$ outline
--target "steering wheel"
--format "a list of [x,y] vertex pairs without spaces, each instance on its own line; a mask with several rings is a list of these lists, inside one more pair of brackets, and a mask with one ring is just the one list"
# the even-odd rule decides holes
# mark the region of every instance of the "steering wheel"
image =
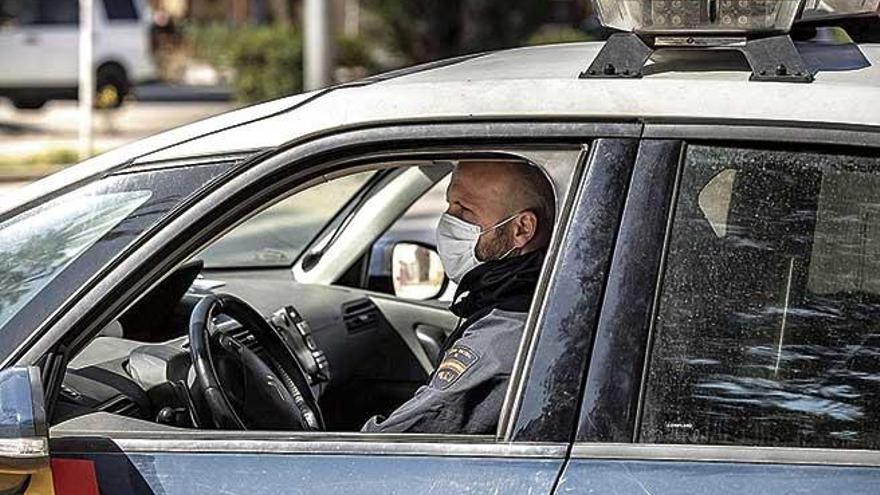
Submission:
[[[196,305],[190,318],[189,333],[190,353],[196,377],[197,389],[203,398],[215,427],[223,429],[271,429],[322,430],[324,426],[320,410],[303,368],[279,331],[263,318],[259,312],[246,302],[230,294],[207,295]],[[226,315],[248,329],[263,350],[263,358],[230,335],[214,329],[214,318],[221,314]],[[228,377],[230,369],[240,368],[242,380],[236,394],[228,384],[225,388],[218,378],[218,368],[225,372],[220,376]]]

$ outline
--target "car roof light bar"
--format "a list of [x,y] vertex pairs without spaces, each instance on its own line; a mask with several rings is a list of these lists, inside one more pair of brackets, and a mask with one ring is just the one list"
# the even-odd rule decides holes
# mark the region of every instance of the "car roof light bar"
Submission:
[[783,33],[788,32],[799,11],[803,0],[594,0],[600,22],[607,27],[644,35],[670,35],[728,34]]
[[671,48],[701,50],[736,50],[743,54],[752,69],[751,81],[813,82],[814,74],[804,61],[788,34],[796,21],[814,22],[824,19],[870,15],[880,11],[880,0],[593,0],[600,21],[604,26],[629,32],[613,35],[587,70],[580,74],[580,78],[641,78],[644,65],[656,50]]
[[788,33],[796,20],[813,20],[819,18],[839,18],[871,14],[880,11],[880,0],[593,0],[600,22],[606,27],[648,36],[669,35],[709,36],[724,35],[754,36]]
[[[767,81],[808,83],[813,81],[815,75],[801,56],[788,34],[748,40],[728,40],[727,44],[699,46],[699,41],[689,37],[695,44],[685,49],[735,50],[743,53],[752,71],[750,81]],[[588,68],[579,75],[580,79],[603,78],[640,78],[645,64],[655,51],[640,37],[633,33],[618,33],[611,36]],[[670,46],[680,47],[676,45],[657,46],[659,50]]]

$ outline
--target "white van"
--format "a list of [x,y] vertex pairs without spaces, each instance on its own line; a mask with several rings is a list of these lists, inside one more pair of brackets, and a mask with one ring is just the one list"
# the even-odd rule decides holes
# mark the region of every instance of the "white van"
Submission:
[[[0,68],[0,96],[9,97],[18,109],[39,109],[50,99],[76,98],[78,81],[78,39],[79,0],[0,0]],[[150,46],[151,15],[145,0],[95,0],[95,60],[97,95],[96,104],[105,107],[119,106],[134,84],[157,77]]]

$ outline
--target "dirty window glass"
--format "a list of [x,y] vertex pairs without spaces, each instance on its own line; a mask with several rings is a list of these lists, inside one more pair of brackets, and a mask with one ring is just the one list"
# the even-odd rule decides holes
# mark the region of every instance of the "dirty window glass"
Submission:
[[196,257],[202,260],[207,268],[280,267],[291,266],[304,249],[321,230],[366,182],[374,172],[368,171],[330,180],[295,194],[263,211],[232,230],[210,246]]
[[4,326],[20,309],[32,299],[76,258],[151,197],[151,191],[134,191],[110,193],[100,191],[104,184],[96,183],[55,199],[0,224],[0,327]]
[[655,324],[653,349],[650,357],[640,435],[643,442],[880,449],[880,158],[831,154],[715,148],[693,145],[688,151],[675,210]]

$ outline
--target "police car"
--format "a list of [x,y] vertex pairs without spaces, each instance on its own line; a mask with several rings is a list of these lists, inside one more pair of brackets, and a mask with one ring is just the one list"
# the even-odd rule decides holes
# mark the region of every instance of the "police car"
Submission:
[[[855,15],[878,22],[878,0],[599,0],[602,23],[620,31],[606,42],[522,48],[446,60],[250,107],[162,134],[99,156],[28,187],[4,205],[0,226],[0,487],[6,493],[652,493],[877,493],[880,471],[880,46],[855,42],[839,27]],[[494,435],[359,434],[367,417],[394,409],[428,378],[442,343],[458,322],[447,309],[450,290],[429,237],[419,233],[443,211],[445,180],[455,162],[477,158],[521,159],[541,167],[554,185],[559,215]],[[304,414],[283,420],[293,401]],[[255,371],[266,380],[243,380],[244,371]]]

